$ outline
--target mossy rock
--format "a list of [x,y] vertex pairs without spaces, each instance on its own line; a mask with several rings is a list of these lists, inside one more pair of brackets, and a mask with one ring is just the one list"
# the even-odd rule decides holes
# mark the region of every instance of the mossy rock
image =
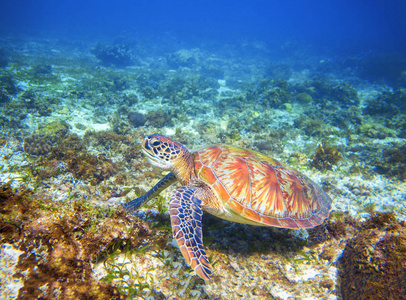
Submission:
[[63,137],[68,133],[70,128],[69,124],[63,121],[52,121],[52,122],[40,125],[38,130],[35,133],[39,135],[44,135],[49,136],[53,138],[59,139]]

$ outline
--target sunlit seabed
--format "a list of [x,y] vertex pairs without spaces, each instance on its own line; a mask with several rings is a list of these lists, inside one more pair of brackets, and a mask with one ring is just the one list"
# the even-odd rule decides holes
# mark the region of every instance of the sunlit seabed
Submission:
[[[278,63],[268,57],[270,52],[262,43],[252,43],[252,57],[239,55],[237,46],[228,46],[235,55],[223,55],[224,47],[216,52],[205,50],[204,41],[201,48],[178,49],[166,44],[160,52],[156,49],[147,55],[145,50],[126,67],[103,64],[95,57],[93,44],[77,48],[67,42],[64,46],[52,40],[37,40],[31,39],[18,47],[6,39],[2,44],[7,46],[8,64],[1,69],[2,99],[0,109],[2,136],[0,148],[1,171],[0,178],[2,184],[12,180],[11,185],[19,190],[27,186],[40,198],[55,201],[84,201],[105,207],[114,207],[130,198],[136,197],[133,188],[148,190],[164,174],[150,166],[142,156],[138,145],[144,136],[155,132],[168,135],[194,149],[220,143],[226,143],[260,151],[298,169],[323,187],[333,200],[333,211],[348,214],[360,222],[368,219],[372,212],[393,212],[398,221],[406,220],[405,159],[406,155],[404,114],[398,106],[406,97],[403,90],[394,91],[388,86],[357,77],[357,71],[335,69],[343,59],[310,56],[300,67],[295,67],[294,59],[282,59]],[[154,268],[144,280],[169,276],[168,285],[160,289],[167,296],[174,292],[170,285],[178,278],[186,282],[184,292],[199,297],[205,293],[210,297],[221,294],[235,297],[248,292],[256,300],[265,295],[284,299],[293,296],[303,298],[330,293],[333,300],[338,270],[330,264],[338,259],[346,243],[331,241],[311,249],[306,247],[286,258],[276,252],[258,249],[240,239],[227,251],[216,247],[216,233],[208,234],[214,246],[207,246],[220,262],[215,267],[219,279],[205,289],[191,279],[178,251],[169,246],[159,255],[150,248],[146,255],[140,252],[131,258],[120,256],[111,259],[118,261],[133,261],[143,271]],[[317,147],[324,142],[338,158],[329,162],[330,156],[317,163]],[[5,282],[2,293],[15,293],[22,283],[16,279],[17,283]],[[2,249],[3,264],[13,260],[11,247],[5,244]],[[323,250],[336,247],[338,251],[328,260],[319,257]],[[106,269],[99,264],[96,268],[98,280],[106,275]],[[69,154],[64,147],[74,147],[72,143],[81,145]],[[173,187],[161,194],[168,200]],[[14,84],[15,90],[5,90]],[[166,231],[166,237],[170,243],[170,234]],[[249,254],[240,256],[238,250]],[[225,228],[234,227],[228,222]],[[75,158],[79,152],[84,154]]]

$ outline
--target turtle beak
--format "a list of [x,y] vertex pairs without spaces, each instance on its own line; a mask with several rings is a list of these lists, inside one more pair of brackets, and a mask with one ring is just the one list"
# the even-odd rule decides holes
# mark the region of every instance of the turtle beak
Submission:
[[165,162],[161,160],[158,156],[154,155],[154,152],[153,147],[150,146],[149,141],[146,137],[141,144],[142,145],[141,149],[144,154],[150,163],[155,166],[161,168],[166,169],[168,168],[165,163]]
[[148,158],[152,158],[156,159],[154,155],[153,154],[153,148],[150,146],[149,141],[147,138],[145,138],[142,143],[142,148],[141,146],[142,151],[147,157]]
[[153,150],[149,144],[149,143],[148,139],[145,138],[142,143],[141,151],[145,154],[148,159],[156,159],[151,153]]
[[147,137],[146,139],[145,137],[141,145],[142,146],[142,150],[146,149],[147,150],[152,150],[150,146],[149,145]]
[[149,162],[153,165],[160,167],[161,167],[161,161],[156,157],[151,154],[147,149],[152,149],[147,147],[144,148],[143,146],[142,151],[147,158]]

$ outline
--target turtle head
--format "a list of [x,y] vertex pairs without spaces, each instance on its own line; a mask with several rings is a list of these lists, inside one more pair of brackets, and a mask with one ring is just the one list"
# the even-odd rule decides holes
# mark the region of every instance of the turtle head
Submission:
[[194,159],[185,146],[169,138],[159,134],[153,134],[144,138],[142,145],[142,150],[151,164],[162,169],[174,172],[178,179],[189,181],[192,173],[194,170]]

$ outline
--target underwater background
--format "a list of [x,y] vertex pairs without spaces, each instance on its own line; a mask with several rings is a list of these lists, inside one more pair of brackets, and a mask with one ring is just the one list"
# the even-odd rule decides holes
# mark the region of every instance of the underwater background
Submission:
[[[305,1],[157,1],[58,1],[8,0],[0,3],[0,299],[406,299],[406,2],[401,0]],[[165,134],[193,150],[222,143],[259,151],[300,171],[321,186],[333,199],[333,208],[323,227],[305,231],[251,226],[224,221],[205,213],[203,217],[204,245],[214,269],[213,281],[208,284],[195,275],[172,240],[168,203],[175,184],[132,214],[124,212],[120,205],[145,193],[167,173],[150,165],[142,153],[140,144],[145,136],[153,133]]]

